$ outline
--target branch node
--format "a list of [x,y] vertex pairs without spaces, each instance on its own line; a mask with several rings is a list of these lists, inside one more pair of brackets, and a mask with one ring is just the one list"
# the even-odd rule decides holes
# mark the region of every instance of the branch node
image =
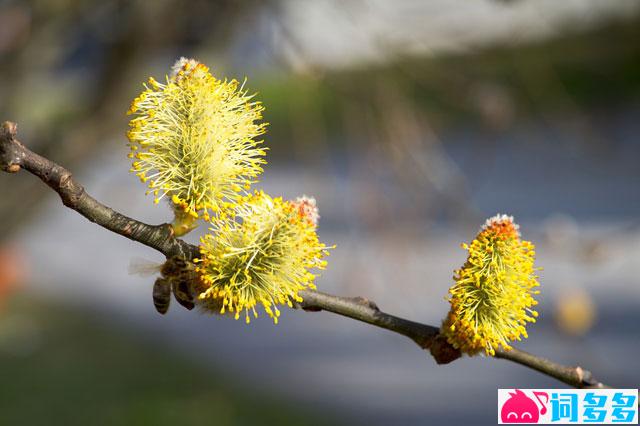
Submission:
[[431,354],[438,365],[439,364],[447,364],[461,357],[461,353],[459,349],[454,348],[446,339],[443,335],[439,334],[429,342],[427,347],[423,346],[424,349],[429,349]]
[[17,173],[20,169],[22,164],[21,157],[16,149],[16,144],[19,148],[20,146],[19,142],[15,139],[17,132],[17,127],[16,123],[5,121],[0,127],[0,169],[9,173]]
[[17,134],[17,124],[13,122],[7,121],[3,122],[3,123],[1,127],[2,129],[2,133],[1,137],[3,138],[10,139],[15,139],[15,138]]
[[352,300],[356,303],[367,307],[376,311],[380,311],[380,310],[376,303],[370,300],[363,297],[353,297]]
[[16,173],[21,170],[19,169],[21,168],[19,164],[14,164],[16,163],[8,165],[5,167],[5,171],[9,173]]

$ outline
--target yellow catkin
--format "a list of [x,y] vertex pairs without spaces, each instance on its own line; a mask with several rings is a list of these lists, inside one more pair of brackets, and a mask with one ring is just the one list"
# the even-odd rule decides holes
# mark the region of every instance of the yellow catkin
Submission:
[[[194,60],[182,58],[174,65],[172,75],[162,84],[151,77],[145,85],[145,90],[134,100],[128,113],[133,115],[127,135],[133,161],[131,171],[150,187],[147,193],[153,193],[155,203],[166,197],[172,202],[175,209],[193,217],[208,219],[235,202],[240,191],[249,187],[262,171],[265,153],[261,140],[255,140],[265,132],[266,123],[257,123],[262,117],[263,106],[252,97],[237,80],[219,80],[212,76],[206,66]],[[186,220],[180,223],[186,231],[191,224]]]
[[201,238],[200,252],[202,256],[198,260],[198,304],[205,310],[217,313],[229,313],[237,319],[243,317],[248,324],[252,316],[258,317],[256,307],[260,306],[277,323],[280,312],[277,305],[293,306],[294,301],[303,301],[297,292],[304,289],[315,289],[314,281],[316,276],[311,269],[325,269],[326,261],[322,259],[328,254],[327,247],[319,241],[316,231],[318,218],[315,200],[306,197],[291,201],[271,197],[261,191],[240,198],[236,211],[236,217],[214,222],[210,233]]
[[472,356],[483,351],[488,355],[495,355],[495,350],[499,347],[510,350],[509,342],[527,337],[526,324],[534,321],[539,314],[531,308],[537,304],[534,295],[540,292],[534,288],[539,286],[535,273],[534,262],[535,253],[533,244],[520,238],[519,228],[510,216],[498,215],[487,220],[487,221],[471,244],[462,246],[469,252],[467,260],[461,269],[455,271],[454,279],[456,283],[449,289],[451,309],[443,323],[441,331],[451,345]]

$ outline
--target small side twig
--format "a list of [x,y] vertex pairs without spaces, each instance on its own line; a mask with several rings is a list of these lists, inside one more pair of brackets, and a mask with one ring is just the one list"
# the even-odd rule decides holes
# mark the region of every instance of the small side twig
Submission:
[[[24,169],[35,175],[60,195],[64,205],[76,211],[89,220],[109,230],[157,250],[168,257],[179,256],[192,260],[198,256],[199,248],[175,237],[169,224],[150,225],[128,217],[106,206],[90,196],[65,168],[31,151],[16,139],[16,123],[4,122],[0,129],[0,169],[6,172],[15,173]],[[298,306],[306,311],[326,311],[392,331],[408,337],[424,349],[428,349],[437,363],[448,363],[460,357],[460,352],[447,343],[439,332],[439,327],[414,322],[382,312],[375,303],[360,297],[349,298],[336,296],[314,291],[301,291],[300,296],[304,299]],[[517,349],[509,351],[497,350],[495,357],[508,360],[535,370],[575,387],[607,387],[592,376],[590,372],[579,367],[571,367],[562,365]]]

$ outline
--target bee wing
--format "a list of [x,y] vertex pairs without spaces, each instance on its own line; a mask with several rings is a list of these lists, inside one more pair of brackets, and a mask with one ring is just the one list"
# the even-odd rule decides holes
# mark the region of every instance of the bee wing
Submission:
[[128,269],[128,273],[131,275],[137,275],[145,277],[152,276],[160,273],[163,264],[145,259],[141,258],[133,258],[130,262]]

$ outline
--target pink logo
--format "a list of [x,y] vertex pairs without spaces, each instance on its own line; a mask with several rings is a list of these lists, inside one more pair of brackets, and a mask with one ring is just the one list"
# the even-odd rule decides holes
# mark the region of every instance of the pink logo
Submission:
[[[540,410],[535,401],[528,397],[520,390],[516,388],[515,392],[509,392],[510,397],[503,405],[501,411],[501,421],[504,423],[537,423],[539,419],[540,414],[545,414],[547,410],[546,405],[549,399],[547,392],[533,392],[534,396],[540,405]],[[544,404],[539,397],[545,397]]]

